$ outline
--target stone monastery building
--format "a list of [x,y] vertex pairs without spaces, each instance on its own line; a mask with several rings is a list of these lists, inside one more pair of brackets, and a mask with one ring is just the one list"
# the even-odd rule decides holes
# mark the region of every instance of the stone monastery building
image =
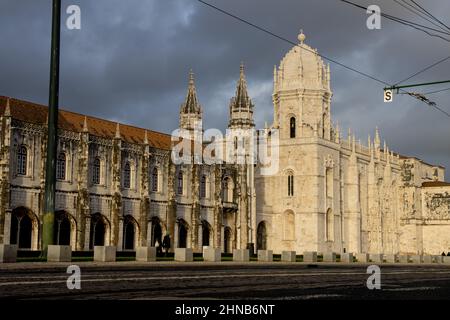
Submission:
[[[171,158],[172,141],[170,135],[66,111],[60,111],[57,168],[55,243],[70,245],[74,251],[92,250],[94,245],[114,245],[120,250],[133,250],[138,246],[153,246],[169,233],[173,247],[189,247],[200,253],[203,246],[220,247],[223,252],[232,252],[233,248],[269,249],[279,254],[283,250],[330,252],[407,253],[439,254],[450,251],[450,183],[444,182],[444,168],[392,152],[382,143],[378,132],[363,145],[350,134],[345,140],[331,118],[330,69],[313,49],[304,43],[305,35],[299,34],[299,43],[286,54],[274,71],[273,122],[264,132],[279,132],[279,170],[270,176],[261,174],[259,165],[225,163],[221,164],[174,164]],[[18,244],[20,249],[39,250],[42,225],[46,152],[47,107],[7,97],[0,98],[0,243]],[[257,110],[248,95],[244,71],[242,65],[236,92],[230,103],[229,129],[254,129],[253,115]],[[180,109],[180,128],[191,131],[202,122],[202,109],[198,101],[193,76],[191,72],[186,98]]]

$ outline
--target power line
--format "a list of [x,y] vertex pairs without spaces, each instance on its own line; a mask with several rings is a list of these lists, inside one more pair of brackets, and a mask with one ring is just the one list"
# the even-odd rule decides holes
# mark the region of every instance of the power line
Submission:
[[[202,0],[197,0],[197,2],[201,3],[223,14],[233,18],[256,29],[288,43],[295,46],[298,46],[298,44],[267,29],[257,25],[242,18],[238,16],[224,10],[216,6]],[[352,67],[346,65],[336,60],[327,57],[313,50],[306,48],[300,45],[299,48],[315,54],[324,59],[363,76],[373,80],[377,82],[389,86],[393,86],[388,83],[364,72],[358,70]],[[439,108],[436,104],[433,105],[429,104],[443,113],[450,118],[450,114],[443,110]],[[404,90],[400,89],[402,91],[414,97],[414,95]],[[340,1],[349,2],[344,0]]]
[[[450,42],[450,40],[439,35],[433,34],[426,30],[425,29],[431,30],[442,34],[449,35],[450,35],[450,33],[446,32],[433,28],[429,27],[413,22],[384,13],[380,13],[380,15],[388,19],[399,23],[413,28],[420,31],[424,32],[429,35],[431,36],[438,37],[448,42]],[[347,0],[338,0],[340,1],[351,5],[364,10],[365,11],[367,11],[367,8],[361,5],[352,2]]]
[[447,57],[442,59],[436,62],[431,65],[430,65],[425,68],[424,68],[408,77],[400,81],[395,84],[396,85],[400,84],[422,73],[436,66],[437,65],[450,59],[450,56]]
[[440,25],[435,22],[426,16],[423,15],[420,11],[410,4],[404,0],[399,0],[403,2],[404,3],[399,2],[398,0],[394,0],[394,2],[411,12],[415,15],[429,22],[435,26],[446,32],[448,31]]
[[439,90],[428,92],[422,94],[426,95],[433,94],[445,91],[450,90],[450,88],[446,88],[444,89]]
[[413,3],[425,13],[429,15],[431,18],[437,22],[442,25],[449,30],[450,30],[450,27],[448,26],[438,19],[423,7],[419,4],[413,0],[409,0]]
[[[264,28],[254,24],[233,14],[226,11],[218,7],[206,2],[202,0],[197,0],[197,1],[214,9],[224,14],[242,22],[259,30],[279,39],[288,43],[295,46],[298,46],[298,44],[288,39],[274,33]],[[302,49],[318,55],[319,56],[324,59],[354,72],[371,79],[375,81],[385,85],[390,85],[386,82],[366,73],[358,70],[352,67],[346,65],[338,61],[323,55],[313,50],[303,47],[299,47]]]

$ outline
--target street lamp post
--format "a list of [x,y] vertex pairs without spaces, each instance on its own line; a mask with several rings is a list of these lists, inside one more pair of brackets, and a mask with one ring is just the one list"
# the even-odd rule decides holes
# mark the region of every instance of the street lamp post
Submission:
[[58,124],[59,85],[60,42],[61,6],[61,0],[53,0],[52,11],[51,57],[50,74],[49,98],[48,119],[47,154],[46,160],[45,195],[42,235],[42,256],[47,257],[48,246],[54,243],[55,201],[56,169],[57,134]]

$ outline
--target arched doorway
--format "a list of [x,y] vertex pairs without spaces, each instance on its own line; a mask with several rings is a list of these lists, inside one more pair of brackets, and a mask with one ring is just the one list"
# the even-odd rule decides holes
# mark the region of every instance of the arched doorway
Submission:
[[10,244],[18,245],[18,249],[30,249],[34,248],[34,239],[37,235],[37,226],[38,224],[37,219],[33,213],[28,209],[24,207],[20,207],[13,210],[11,216],[10,239]]
[[55,213],[54,236],[54,243],[57,245],[70,245],[71,243],[71,221],[70,223],[69,215],[64,211],[58,211]]
[[124,219],[123,232],[123,249],[126,250],[133,250],[135,249],[135,245],[137,224],[136,220],[131,216],[127,215]]
[[90,234],[90,244],[89,248],[92,249],[96,246],[104,246],[105,244],[106,232],[108,227],[108,223],[106,218],[101,215],[100,213],[95,213],[97,214],[92,215],[91,219]]
[[227,253],[231,253],[232,249],[232,232],[230,227],[226,227],[224,231],[224,252]]
[[162,245],[162,230],[160,220],[158,217],[153,217],[151,221],[152,221],[152,226],[151,224],[152,229],[151,232],[152,230],[151,236],[152,234],[151,241],[151,246],[153,246],[154,247],[156,243],[157,240],[160,246]]
[[210,224],[207,221],[203,220],[202,223],[202,246],[210,246],[210,242],[211,228]]
[[178,248],[186,248],[187,246],[187,242],[188,230],[187,223],[183,220],[180,219],[178,222]]
[[267,238],[266,223],[263,221],[259,223],[257,229],[257,250],[267,250]]

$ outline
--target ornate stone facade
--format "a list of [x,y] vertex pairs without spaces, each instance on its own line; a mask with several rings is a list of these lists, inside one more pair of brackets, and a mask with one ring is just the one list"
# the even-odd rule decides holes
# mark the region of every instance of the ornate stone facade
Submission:
[[[402,156],[389,150],[385,142],[382,147],[378,128],[373,139],[369,138],[366,146],[362,145],[350,131],[345,139],[331,117],[330,69],[313,49],[304,43],[305,37],[302,33],[299,37],[300,43],[289,51],[274,72],[274,121],[264,132],[279,132],[279,151],[279,171],[272,175],[261,174],[261,165],[237,164],[175,164],[171,157],[172,143],[169,135],[64,111],[60,111],[58,144],[55,243],[70,244],[74,250],[91,250],[94,245],[115,245],[120,250],[133,250],[138,246],[153,246],[167,234],[171,236],[172,247],[191,247],[198,253],[205,246],[221,247],[224,253],[253,245],[258,249],[270,249],[277,253],[285,250],[331,252],[414,253],[439,254],[450,250],[450,184],[443,182],[444,168],[428,164],[416,158]],[[0,243],[18,243],[22,249],[39,249],[43,206],[44,174],[46,151],[46,107],[0,96]],[[248,94],[242,65],[235,96],[230,103],[229,129],[254,129],[253,115],[255,108]],[[192,133],[202,130],[202,108],[198,102],[193,75],[191,71],[186,98],[180,109],[180,128]]]
[[[258,223],[264,223],[268,235],[267,246],[277,252],[282,250],[386,253],[423,253],[438,254],[450,251],[448,195],[450,191],[450,184],[443,182],[444,168],[428,164],[415,158],[401,156],[390,151],[386,144],[382,148],[378,128],[373,141],[369,136],[367,145],[363,146],[350,131],[346,140],[341,137],[340,128],[331,121],[331,104],[330,71],[315,50],[304,43],[305,38],[302,33],[299,37],[300,44],[289,51],[274,72],[274,119],[270,129],[280,130],[280,171],[276,176],[256,175],[256,190]],[[287,188],[293,183],[294,192],[290,194]],[[435,183],[440,187],[429,187]]]

